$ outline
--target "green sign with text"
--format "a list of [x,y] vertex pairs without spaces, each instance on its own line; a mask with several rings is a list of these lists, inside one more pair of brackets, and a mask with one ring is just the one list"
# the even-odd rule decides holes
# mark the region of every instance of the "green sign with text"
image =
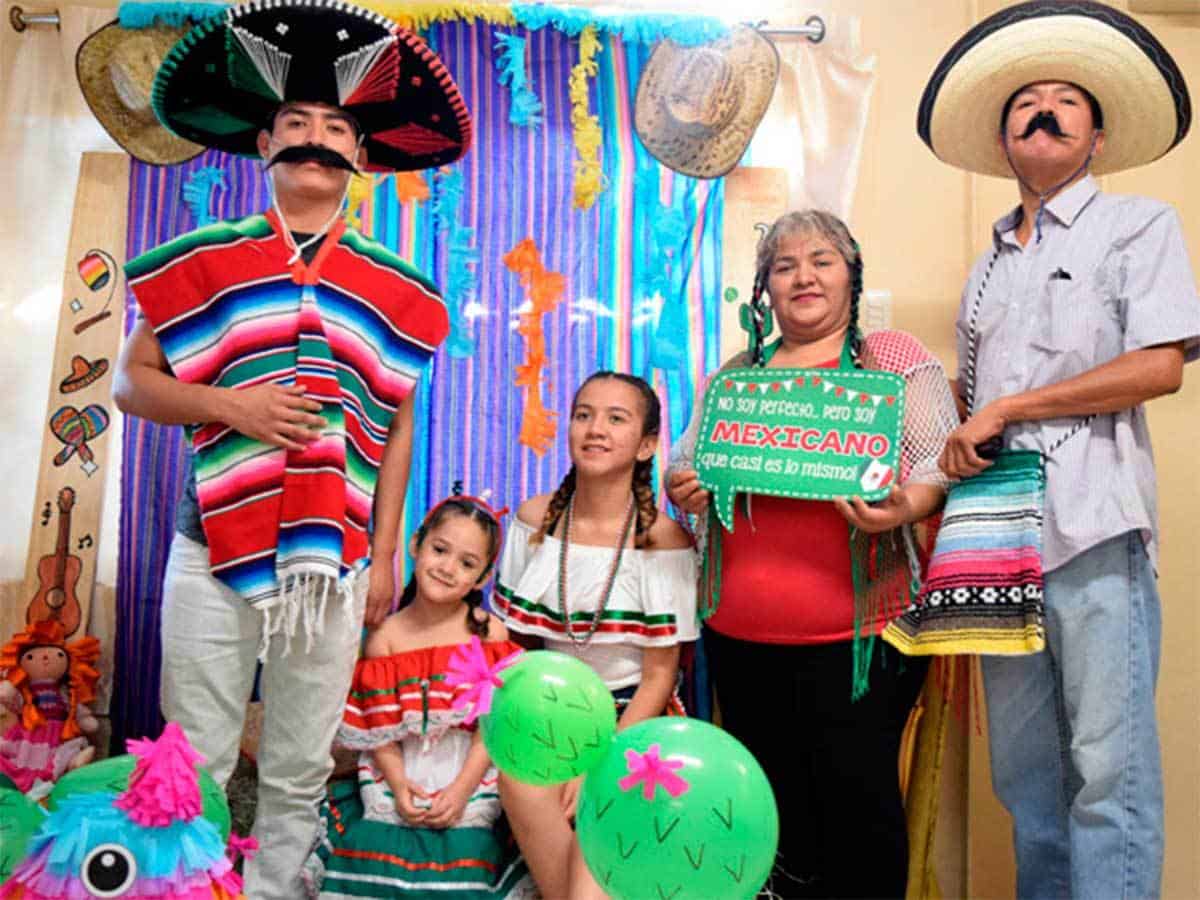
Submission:
[[858,496],[869,502],[885,497],[897,480],[904,409],[904,379],[896,374],[866,370],[741,368],[721,372],[712,380],[706,394],[694,461],[701,485],[712,492],[716,512],[726,529],[732,530],[734,498],[738,492],[820,500]]

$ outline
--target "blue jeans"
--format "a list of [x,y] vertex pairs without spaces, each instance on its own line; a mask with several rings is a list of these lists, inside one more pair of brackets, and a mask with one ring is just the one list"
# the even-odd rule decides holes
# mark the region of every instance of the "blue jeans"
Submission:
[[994,791],[1014,818],[1014,840],[1018,870],[1017,895],[1022,898],[1076,897],[1086,900],[1138,900],[1159,895],[1163,852],[1163,792],[1154,698],[1160,647],[1160,611],[1154,573],[1138,532],[1130,532],[1102,543],[1045,575],[1047,648],[1032,657],[983,657]]

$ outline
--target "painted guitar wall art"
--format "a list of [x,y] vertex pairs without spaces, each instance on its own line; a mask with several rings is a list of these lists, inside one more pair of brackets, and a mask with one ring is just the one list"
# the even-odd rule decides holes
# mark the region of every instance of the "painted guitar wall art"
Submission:
[[82,612],[76,592],[82,568],[81,558],[70,552],[71,511],[75,503],[75,490],[65,486],[58,494],[58,533],[55,552],[40,559],[37,568],[39,587],[26,611],[26,622],[30,624],[50,619],[58,620],[68,637],[80,627]]

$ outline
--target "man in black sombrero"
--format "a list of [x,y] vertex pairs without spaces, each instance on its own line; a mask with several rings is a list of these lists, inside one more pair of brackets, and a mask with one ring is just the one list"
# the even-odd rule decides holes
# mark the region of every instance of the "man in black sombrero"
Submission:
[[329,750],[347,695],[362,626],[380,622],[394,597],[393,566],[413,440],[412,390],[448,331],[448,316],[435,286],[392,253],[344,224],[342,208],[354,170],[414,170],[451,163],[469,146],[471,121],[453,80],[435,54],[417,37],[377,14],[331,0],[275,0],[236,6],[194,28],[164,57],[150,99],[158,119],[175,134],[199,145],[264,159],[273,187],[272,209],[239,221],[216,223],[177,238],[128,263],[127,277],[142,312],[119,361],[114,398],[123,410],[164,424],[186,424],[193,452],[164,583],[162,704],[165,717],[180,723],[221,784],[232,774],[257,661],[262,663],[263,727],[258,754],[257,856],[246,865],[247,895],[256,898],[302,896],[299,872],[316,836],[318,806],[332,765]]
[[950,476],[969,477],[989,466],[980,449],[999,437],[1006,448],[1037,449],[1047,455],[1042,555],[1045,575],[1046,651],[1032,656],[983,657],[994,789],[1013,815],[1020,897],[1152,897],[1159,893],[1163,847],[1162,782],[1154,704],[1161,620],[1155,579],[1156,533],[1155,475],[1144,402],[1179,389],[1184,364],[1200,352],[1200,307],[1178,216],[1170,206],[1147,198],[1102,194],[1093,176],[1149,163],[1182,142],[1190,123],[1190,101],[1181,72],[1149,31],[1126,15],[1096,2],[1036,0],[1005,9],[971,29],[941,60],[920,101],[918,132],[939,158],[969,171],[1016,179],[1021,203],[994,224],[993,245],[974,267],[964,293],[957,326],[960,394],[973,384],[974,408],[948,442],[940,463]]

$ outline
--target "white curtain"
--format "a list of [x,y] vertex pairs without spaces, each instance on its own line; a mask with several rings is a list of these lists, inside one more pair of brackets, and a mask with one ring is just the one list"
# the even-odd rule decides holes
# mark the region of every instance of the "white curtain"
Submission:
[[[88,34],[115,18],[115,10],[60,5],[61,30],[35,25],[18,34],[8,24],[10,2],[4,2],[0,30],[0,193],[6,212],[0,219],[0,352],[0,420],[3,424],[2,477],[0,481],[0,509],[7,511],[0,526],[0,581],[23,578],[42,440],[47,431],[45,419],[68,239],[81,151],[118,149],[89,112],[75,80],[74,53]],[[100,577],[110,585],[115,577],[117,466],[110,466],[101,558]],[[119,447],[119,431],[110,434]]]
[[875,58],[864,54],[859,43],[859,18],[822,12],[827,31],[823,41],[815,44],[799,35],[772,36],[781,57],[781,71],[773,100],[751,143],[747,165],[785,169],[789,178],[789,209],[819,207],[847,219],[851,210],[875,75]]

